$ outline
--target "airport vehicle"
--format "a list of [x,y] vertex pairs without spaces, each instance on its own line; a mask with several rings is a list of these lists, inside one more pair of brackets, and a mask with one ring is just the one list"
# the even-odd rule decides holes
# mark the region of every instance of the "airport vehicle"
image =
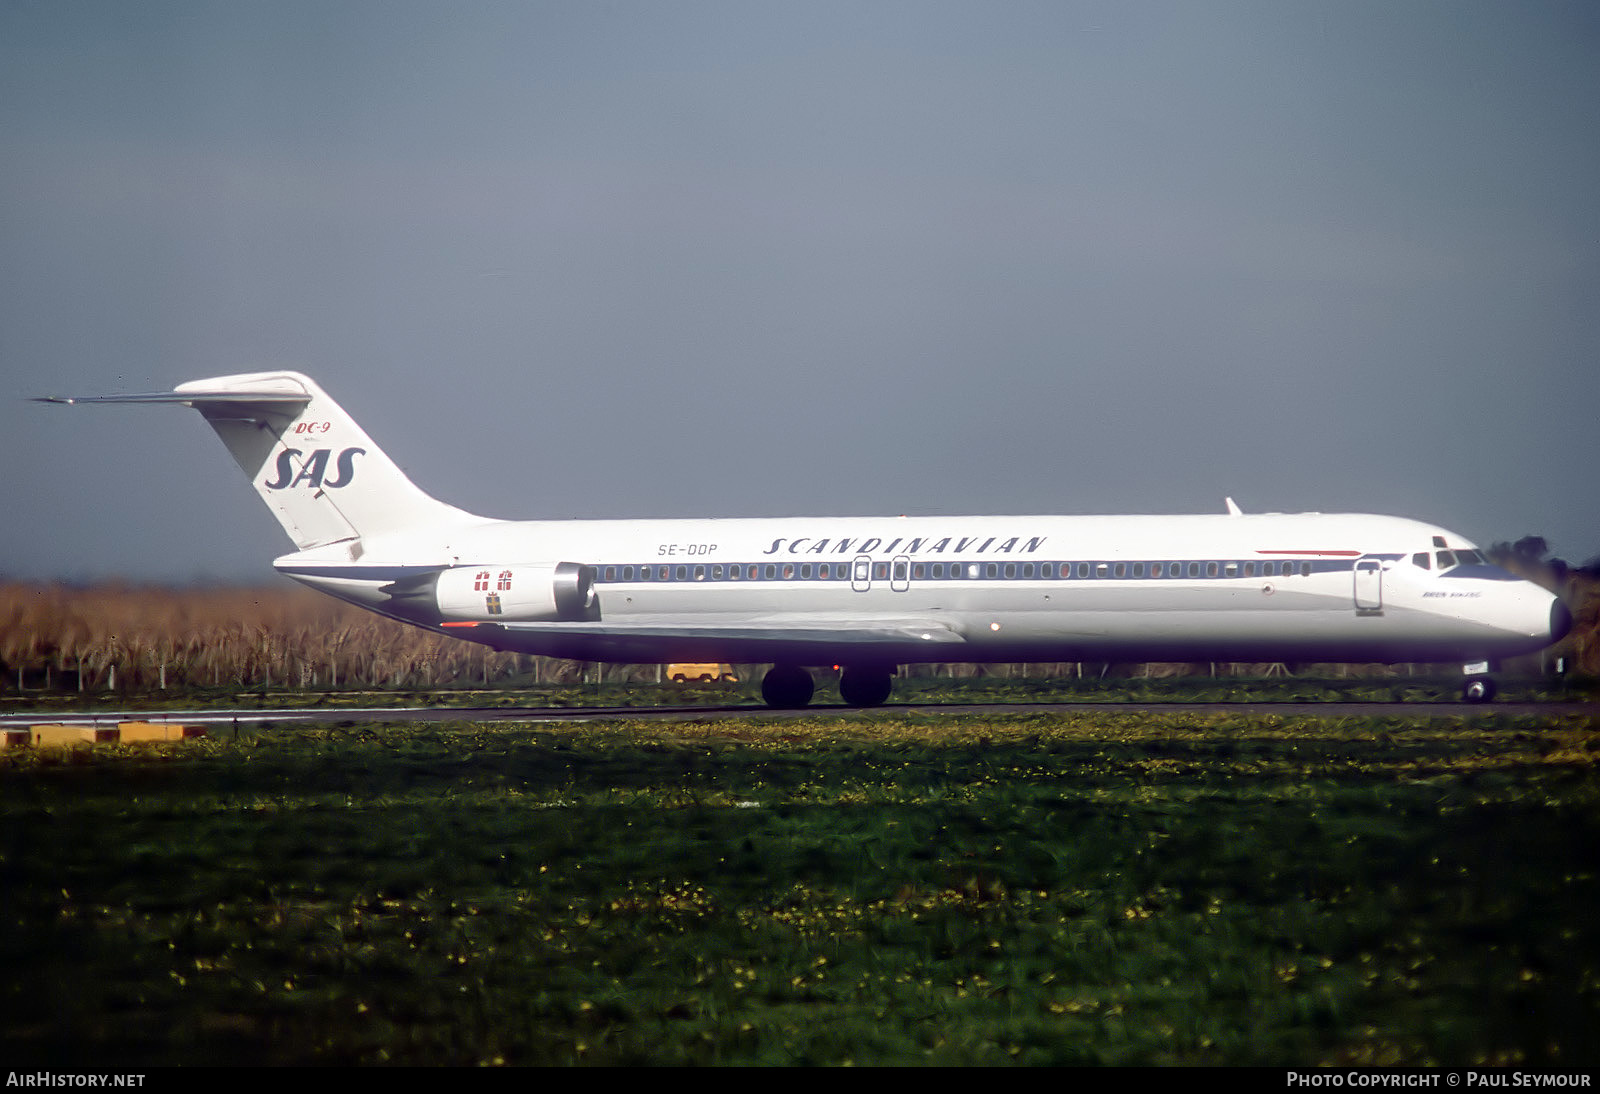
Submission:
[[666,677],[674,683],[703,682],[737,682],[737,676],[731,665],[715,663],[669,663],[666,668]]
[[210,423],[297,548],[272,562],[279,573],[394,619],[495,648],[588,661],[647,663],[772,663],[761,689],[772,706],[805,706],[814,694],[808,666],[841,665],[840,694],[849,705],[871,706],[888,699],[896,666],[914,662],[1179,661],[1460,662],[1468,702],[1493,698],[1495,661],[1543,647],[1567,634],[1572,618],[1559,598],[1488,563],[1470,542],[1442,528],[1396,517],[1342,514],[1245,514],[1229,499],[1226,513],[1211,515],[504,521],[475,516],[425,495],[313,380],[295,372],[264,372],[197,380],[160,393],[45,399],[53,403],[186,404]]

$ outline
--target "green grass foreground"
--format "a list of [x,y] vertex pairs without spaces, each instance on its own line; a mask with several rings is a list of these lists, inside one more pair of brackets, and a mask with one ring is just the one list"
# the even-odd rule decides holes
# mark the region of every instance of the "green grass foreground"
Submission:
[[186,744],[0,755],[0,1056],[11,1068],[130,1069],[173,1063],[1132,1064],[1514,1064],[1591,1068],[1600,1063],[1600,733],[1592,717],[1433,719],[1107,713],[737,720],[693,724],[284,726]]

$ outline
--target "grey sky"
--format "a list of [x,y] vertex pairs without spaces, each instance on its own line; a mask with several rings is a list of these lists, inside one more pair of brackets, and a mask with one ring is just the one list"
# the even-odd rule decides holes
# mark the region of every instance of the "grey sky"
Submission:
[[1376,511],[1433,520],[1481,542],[1539,533],[1575,562],[1600,553],[1596,382],[1600,375],[1600,9],[1589,3],[403,3],[0,3],[0,367],[12,396],[0,401],[0,575],[258,580],[288,544],[198,415],[171,408],[58,408],[21,401],[33,394],[160,390],[202,376],[288,366],[314,374],[424,488],[466,509],[503,517],[1220,511],[1227,493],[1248,510]]

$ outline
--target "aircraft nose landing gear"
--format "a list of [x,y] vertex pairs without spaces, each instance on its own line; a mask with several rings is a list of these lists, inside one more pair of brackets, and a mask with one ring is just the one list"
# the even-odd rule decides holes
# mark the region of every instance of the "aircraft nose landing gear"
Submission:
[[1495,682],[1489,674],[1493,668],[1487,660],[1465,664],[1462,669],[1466,675],[1462,689],[1462,700],[1469,703],[1482,703],[1490,701],[1495,697],[1497,689]]

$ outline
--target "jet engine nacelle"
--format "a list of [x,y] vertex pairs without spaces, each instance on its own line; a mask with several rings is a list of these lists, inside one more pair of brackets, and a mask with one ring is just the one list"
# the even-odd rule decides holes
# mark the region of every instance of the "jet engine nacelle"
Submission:
[[439,573],[433,593],[440,617],[447,621],[505,622],[520,621],[593,621],[601,618],[594,588],[594,567],[563,561],[555,564],[530,564],[455,567]]

